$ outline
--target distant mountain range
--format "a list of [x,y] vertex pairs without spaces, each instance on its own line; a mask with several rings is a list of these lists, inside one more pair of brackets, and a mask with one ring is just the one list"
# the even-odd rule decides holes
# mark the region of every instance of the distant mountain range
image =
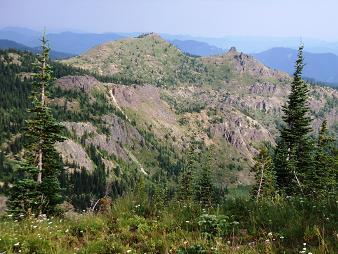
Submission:
[[[160,33],[161,37],[169,41],[173,41],[177,40],[182,41],[194,41],[203,42],[221,49],[228,49],[234,46],[240,51],[252,54],[253,53],[258,53],[276,47],[282,47],[296,49],[301,41],[300,37],[274,37],[252,36],[235,36],[213,37],[208,37],[184,35],[168,34]],[[142,33],[141,32],[123,33],[92,33],[68,31],[61,32],[47,33],[51,45],[54,50],[74,54],[78,54],[83,53],[89,49],[105,42],[127,37],[134,37]],[[8,27],[0,29],[0,39],[5,39],[12,40],[30,47],[35,47],[39,45],[39,37],[41,36],[41,32],[35,31],[30,29],[18,27]],[[314,53],[333,53],[338,55],[338,42],[330,42],[314,39],[303,38],[302,40],[306,46],[307,51]],[[199,54],[203,54],[202,50]]]
[[[50,33],[46,35],[49,41],[51,48],[56,51],[63,52],[73,55],[77,55],[82,53],[93,47],[105,42],[119,39],[124,38],[124,36],[114,33],[97,34],[93,33],[86,33],[64,32],[59,33]],[[5,39],[14,41],[25,45],[29,47],[36,47],[40,45],[40,41],[41,33],[37,32],[33,30],[22,28],[5,28],[0,30],[0,39]]]
[[[294,61],[296,58],[296,50],[300,40],[297,38],[276,38],[254,37],[237,37],[231,36],[219,38],[196,37],[187,35],[179,35],[161,34],[161,37],[171,43],[182,51],[191,55],[202,56],[207,56],[223,54],[227,48],[234,46],[241,51],[250,53],[265,64],[270,67],[284,71],[292,75],[294,68]],[[305,60],[307,64],[304,70],[304,76],[310,79],[323,82],[338,84],[338,55],[338,43],[315,40],[304,40],[305,45],[308,52],[305,53]],[[53,58],[68,58],[69,56],[82,54],[94,47],[105,42],[112,41],[128,37],[135,37],[141,33],[105,33],[101,34],[93,33],[63,32],[58,33],[48,33],[47,37],[53,50],[51,56]],[[13,27],[0,29],[1,48],[13,48],[37,52],[40,44],[39,40],[41,33],[30,29]]]
[[[334,54],[330,53],[314,53],[304,52],[305,64],[303,75],[305,77],[319,81],[334,84],[338,84],[338,56]],[[284,71],[290,74],[294,73],[294,65],[297,55],[297,50],[292,49],[288,48],[273,48],[266,51],[257,54],[253,54],[255,57],[266,65],[272,68]]]
[[173,41],[168,41],[178,48],[184,52],[193,55],[200,56],[204,56],[219,55],[225,53],[225,50],[221,48],[207,44],[208,43],[192,40],[171,40]]
[[[18,43],[14,41],[4,39],[0,39],[0,49],[15,49],[23,51],[26,51],[34,53],[39,53],[40,51],[40,47],[34,47],[34,48]],[[51,59],[55,60],[56,59],[63,59],[75,56],[72,54],[51,50],[50,55]]]

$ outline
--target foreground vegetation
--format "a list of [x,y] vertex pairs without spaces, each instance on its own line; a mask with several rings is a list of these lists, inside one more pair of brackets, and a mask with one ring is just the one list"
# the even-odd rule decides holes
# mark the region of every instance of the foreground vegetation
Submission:
[[317,203],[301,199],[276,199],[272,201],[263,201],[257,202],[249,200],[228,198],[217,207],[205,209],[195,204],[176,202],[167,203],[162,209],[157,201],[151,202],[141,198],[139,191],[114,202],[112,208],[107,210],[101,206],[101,212],[94,213],[89,211],[78,214],[67,212],[64,217],[33,217],[23,220],[13,221],[10,214],[1,217],[0,238],[0,253],[56,253],[226,253],[335,253],[337,242],[337,205],[336,201],[323,200]]

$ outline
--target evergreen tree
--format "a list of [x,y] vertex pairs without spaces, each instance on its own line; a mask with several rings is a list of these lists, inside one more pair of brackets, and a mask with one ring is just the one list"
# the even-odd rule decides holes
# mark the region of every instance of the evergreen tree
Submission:
[[312,173],[311,178],[313,185],[313,197],[321,197],[330,196],[334,197],[336,193],[336,185],[338,157],[337,149],[335,146],[335,140],[329,133],[327,126],[327,122],[328,121],[324,120],[321,126],[319,133],[315,158],[315,169]]
[[307,194],[311,188],[309,184],[307,177],[313,169],[313,143],[309,136],[311,129],[311,118],[309,117],[308,96],[309,89],[307,84],[303,81],[301,77],[304,65],[303,62],[303,44],[299,47],[293,80],[291,87],[291,92],[288,98],[287,104],[283,108],[284,115],[283,119],[286,124],[287,125],[280,130],[281,136],[276,151],[276,169],[278,186],[288,195],[299,194]]
[[271,198],[275,195],[276,191],[276,179],[273,162],[268,149],[265,145],[260,150],[259,154],[255,158],[255,164],[252,169],[252,173],[254,171],[256,183],[253,189],[252,196],[257,200],[265,198]]
[[192,201],[193,195],[193,172],[195,172],[197,165],[195,155],[195,150],[193,144],[191,144],[188,153],[187,158],[184,164],[184,166],[179,178],[178,188],[177,195],[178,200],[183,201]]
[[54,118],[49,107],[47,105],[47,90],[53,80],[51,68],[49,64],[49,48],[44,34],[42,40],[42,52],[39,56],[36,66],[37,72],[34,76],[33,89],[32,94],[33,106],[29,111],[30,115],[30,119],[26,121],[27,128],[25,134],[27,141],[25,148],[25,162],[20,170],[20,175],[13,188],[9,202],[9,211],[27,215],[31,213],[38,214],[44,213],[49,214],[56,212],[56,205],[61,202],[61,190],[58,178],[60,171],[61,164],[59,162],[59,157],[54,147],[55,143],[64,139],[60,135],[62,127]]
[[195,200],[199,202],[202,206],[207,207],[211,207],[214,201],[214,196],[215,188],[213,184],[213,181],[211,171],[211,167],[210,163],[211,161],[210,154],[208,154],[206,159],[206,163],[203,165],[201,167],[199,174],[198,174],[194,183],[194,196]]

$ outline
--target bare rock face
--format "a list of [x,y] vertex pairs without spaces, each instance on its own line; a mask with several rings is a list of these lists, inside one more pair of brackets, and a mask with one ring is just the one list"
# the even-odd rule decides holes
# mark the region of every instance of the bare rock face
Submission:
[[120,118],[114,115],[106,115],[101,119],[106,129],[106,133],[101,133],[98,129],[89,122],[64,122],[63,125],[72,133],[80,139],[84,137],[84,141],[86,145],[93,145],[98,148],[106,152],[110,155],[114,155],[119,158],[128,161],[129,157],[123,146],[125,145],[132,146],[136,144],[140,144],[144,142],[143,138],[137,130],[137,129],[132,126],[128,123]]
[[223,138],[227,141],[241,153],[241,154],[250,159],[252,159],[257,152],[255,145],[259,144],[262,140],[268,141],[274,144],[274,139],[270,132],[255,120],[248,117],[239,112],[226,112],[226,118],[227,118],[224,122],[215,124],[210,127],[210,133],[211,137],[216,138]]
[[260,76],[268,77],[272,77],[285,81],[289,79],[289,76],[285,73],[273,70],[264,65],[251,56],[237,51],[236,48],[232,47],[225,55],[224,57],[231,63],[234,68],[235,71],[241,74],[250,74],[250,75],[259,77]]
[[[79,144],[73,141],[73,140],[68,139],[60,143],[59,141],[56,145],[56,150],[60,153],[63,161],[68,164],[76,164],[78,167],[75,168],[83,168],[91,172],[94,170],[94,166],[91,160],[86,152],[83,147]],[[71,172],[74,169],[70,169]]]
[[87,93],[89,93],[93,87],[100,83],[98,80],[91,76],[85,75],[83,76],[65,76],[61,78],[60,78],[56,81],[56,85],[63,89],[64,90],[68,91],[69,90],[75,90]]
[[264,95],[269,95],[280,94],[280,93],[279,89],[278,89],[276,84],[262,83],[260,83],[256,82],[256,83],[251,85],[249,88],[249,92],[253,94]]

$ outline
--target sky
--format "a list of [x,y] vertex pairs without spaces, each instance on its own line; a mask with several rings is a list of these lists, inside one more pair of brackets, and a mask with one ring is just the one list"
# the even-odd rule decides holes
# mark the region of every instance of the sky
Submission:
[[62,31],[66,30],[101,33],[106,32],[151,32],[211,37],[236,36],[300,37],[325,40],[338,40],[338,0],[28,0],[0,0],[0,27],[15,26],[31,28],[40,31],[45,27],[50,31]]

